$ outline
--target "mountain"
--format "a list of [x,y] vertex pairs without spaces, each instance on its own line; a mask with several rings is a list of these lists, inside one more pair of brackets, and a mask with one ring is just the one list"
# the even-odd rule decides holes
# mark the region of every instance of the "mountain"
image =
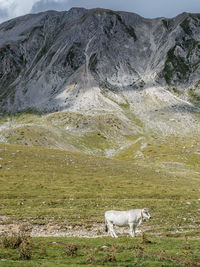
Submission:
[[[147,136],[155,136],[160,139],[170,135],[181,136],[199,136],[200,88],[200,14],[183,13],[172,19],[161,18],[147,19],[133,13],[115,11],[103,9],[93,9],[73,8],[65,12],[50,11],[37,14],[31,14],[2,23],[0,28],[0,111],[3,117],[0,132],[0,140],[10,142],[45,145],[67,149],[72,149],[109,155],[141,140]],[[14,114],[19,111],[32,113],[27,116],[8,118],[8,113]],[[42,140],[44,135],[48,136],[47,140]],[[89,146],[94,138],[93,147]],[[42,116],[33,113],[40,112]]]

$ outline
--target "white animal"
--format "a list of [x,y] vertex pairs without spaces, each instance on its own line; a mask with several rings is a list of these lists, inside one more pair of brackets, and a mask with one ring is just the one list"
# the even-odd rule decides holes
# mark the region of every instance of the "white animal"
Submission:
[[150,219],[151,217],[148,211],[149,210],[145,208],[143,209],[133,209],[126,211],[118,211],[114,210],[106,211],[105,214],[105,220],[106,232],[109,231],[109,232],[111,235],[111,236],[116,238],[118,237],[115,232],[114,229],[114,225],[120,226],[124,226],[129,225],[130,229],[130,233],[131,237],[135,237],[136,236],[135,232],[137,227],[142,223],[142,221]]

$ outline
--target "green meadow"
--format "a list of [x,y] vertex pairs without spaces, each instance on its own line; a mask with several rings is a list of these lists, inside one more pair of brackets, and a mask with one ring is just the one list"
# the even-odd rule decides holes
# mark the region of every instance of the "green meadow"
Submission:
[[[1,234],[0,266],[53,266],[57,265],[62,266],[172,266],[199,266],[200,258],[199,210],[200,200],[199,189],[200,183],[197,145],[186,145],[184,151],[177,145],[161,145],[151,142],[143,151],[143,157],[131,158],[131,150],[123,151],[115,160],[76,152],[69,152],[60,150],[27,146],[0,144],[0,163],[2,167],[0,171],[0,213],[1,225],[5,227],[14,224],[19,224],[25,227],[46,225],[50,222],[59,226],[62,231],[67,233],[69,227],[73,230],[83,229],[88,232],[92,231],[94,224],[97,229],[96,238],[64,237],[28,237],[16,248],[4,244],[7,233]],[[104,212],[109,209],[125,209],[148,207],[152,218],[149,222],[143,222],[140,228],[144,232],[134,239],[130,238],[127,233],[121,234],[119,239],[113,239],[105,234],[103,227],[104,219]],[[30,256],[27,260],[20,256],[24,248],[25,254],[29,252]]]
[[[33,238],[26,248],[26,252],[19,248],[14,249],[8,248],[4,249],[0,248],[0,256],[3,260],[0,261],[0,266],[32,267],[33,266],[93,266],[125,266],[129,267],[136,266],[150,266],[154,267],[167,266],[175,267],[186,266],[199,266],[200,253],[199,246],[199,241],[195,239],[169,238],[153,238],[149,239],[145,242],[143,239],[138,237],[134,239],[125,237],[117,239],[105,238],[84,239],[82,238],[57,238]],[[32,257],[28,260],[23,260],[21,259],[24,255]]]

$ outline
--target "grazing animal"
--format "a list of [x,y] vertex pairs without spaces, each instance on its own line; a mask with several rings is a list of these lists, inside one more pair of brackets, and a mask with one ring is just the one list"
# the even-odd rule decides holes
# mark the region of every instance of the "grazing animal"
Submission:
[[149,210],[145,208],[143,209],[133,209],[126,211],[118,211],[114,210],[106,211],[105,214],[105,222],[106,232],[109,231],[109,232],[111,235],[111,236],[116,238],[118,237],[115,232],[114,229],[114,225],[120,226],[124,226],[129,225],[130,229],[130,233],[131,237],[135,237],[136,236],[135,232],[137,227],[142,223],[142,221],[150,219],[151,217],[148,211]]

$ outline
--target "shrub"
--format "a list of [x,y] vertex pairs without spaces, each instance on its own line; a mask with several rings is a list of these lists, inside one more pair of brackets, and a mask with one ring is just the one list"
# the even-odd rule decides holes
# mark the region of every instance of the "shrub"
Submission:
[[10,246],[10,238],[5,234],[3,234],[1,238],[1,243],[3,248],[9,248]]
[[116,258],[114,252],[109,253],[105,254],[103,262],[116,262]]
[[92,252],[88,254],[86,260],[86,262],[89,264],[97,262],[96,261],[95,257],[94,252]]
[[145,233],[142,233],[142,243],[144,244],[148,244],[153,242],[151,241],[150,241]]
[[67,244],[66,247],[66,253],[68,257],[76,256],[78,251],[78,246],[75,244]]
[[13,233],[13,232],[10,234],[6,233],[5,232],[1,238],[1,243],[3,248],[18,249],[19,257],[19,259],[23,260],[27,260],[31,259],[32,253],[32,248],[30,236],[25,233],[24,231],[20,231],[19,233]]
[[142,258],[144,253],[144,248],[139,245],[136,245],[135,247],[134,254],[135,258]]
[[192,32],[190,28],[190,22],[188,18],[184,20],[180,25],[182,29],[183,29],[186,34],[190,35]]
[[8,248],[15,249],[19,247],[21,243],[27,239],[27,236],[22,232],[18,232],[20,233],[11,233],[11,235],[5,234],[2,236],[1,240],[3,248]]
[[134,28],[130,26],[131,27],[126,27],[126,30],[129,35],[134,38],[134,41],[137,41],[137,37],[135,33]]
[[198,104],[200,101],[200,96],[197,92],[196,93],[194,89],[189,89],[188,94],[191,102],[196,103],[194,104]]
[[19,259],[22,260],[30,260],[32,256],[32,247],[30,241],[31,240],[26,239],[28,240],[23,240],[23,241],[20,245],[18,250],[19,254]]

